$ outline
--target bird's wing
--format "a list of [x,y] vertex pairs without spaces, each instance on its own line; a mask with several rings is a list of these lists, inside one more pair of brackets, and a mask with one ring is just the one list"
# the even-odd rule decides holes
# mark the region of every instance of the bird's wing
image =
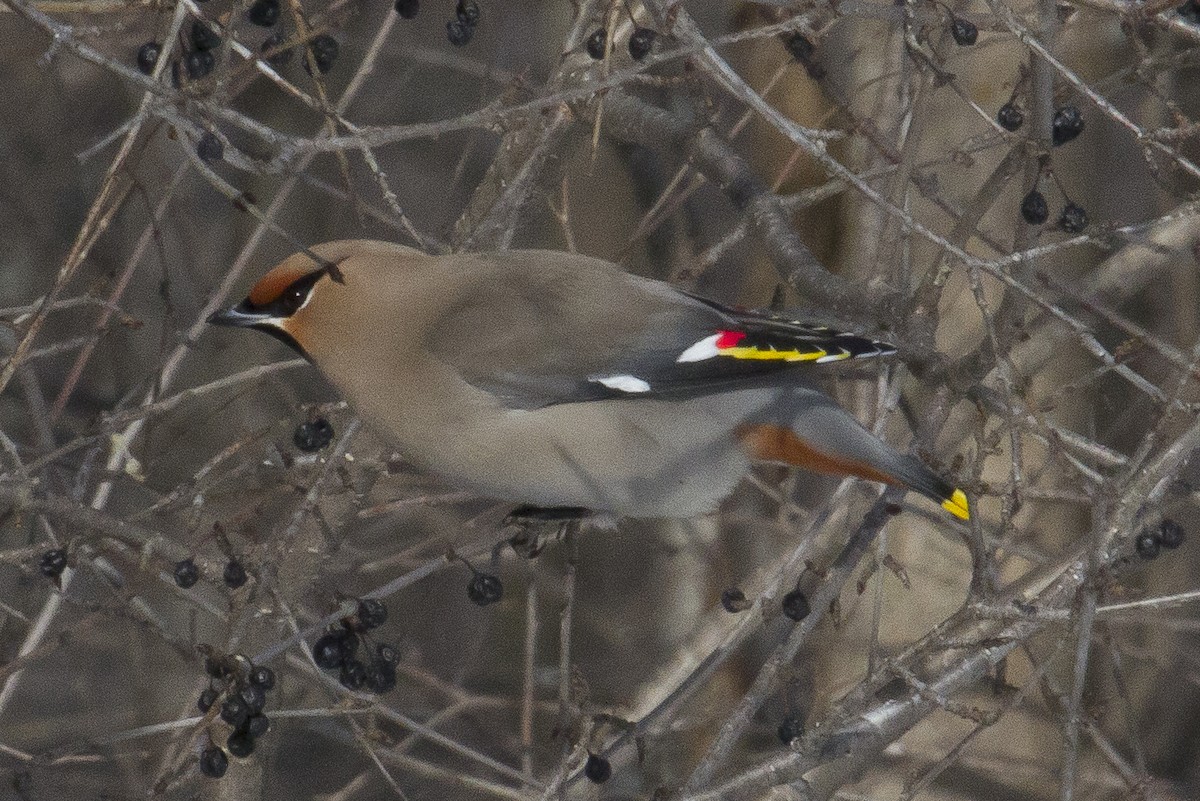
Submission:
[[803,365],[831,363],[895,353],[892,345],[827,328],[763,313],[741,311],[676,290],[668,285],[582,262],[583,269],[563,272],[561,264],[543,264],[536,275],[521,274],[529,257],[492,281],[479,283],[490,289],[464,296],[441,316],[426,347],[473,385],[492,394],[510,408],[529,408],[618,397],[689,397],[734,389],[773,375],[785,381],[787,373]]

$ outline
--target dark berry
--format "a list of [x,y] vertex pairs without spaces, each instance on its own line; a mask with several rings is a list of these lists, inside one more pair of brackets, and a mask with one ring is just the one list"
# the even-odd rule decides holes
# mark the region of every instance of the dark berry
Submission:
[[339,631],[325,634],[314,643],[312,651],[315,664],[321,669],[332,669],[339,668],[346,659],[343,644],[344,632]]
[[1074,234],[1079,233],[1086,229],[1089,221],[1085,209],[1073,203],[1068,203],[1064,208],[1058,221],[1059,228],[1065,232]]
[[386,605],[378,599],[372,598],[363,598],[359,603],[356,613],[358,623],[366,630],[378,628],[386,622],[388,615],[388,610]]
[[1173,550],[1182,546],[1185,540],[1185,532],[1182,526],[1176,521],[1172,519],[1166,518],[1161,521],[1159,532],[1159,537],[1162,547]]
[[223,581],[230,589],[237,589],[243,586],[246,582],[248,577],[245,569],[238,560],[232,559],[226,565],[223,574]]
[[978,35],[978,30],[975,24],[962,18],[954,17],[951,23],[951,31],[952,37],[958,46],[971,46],[976,43]]
[[465,25],[473,27],[478,23],[480,16],[480,10],[477,4],[474,0],[458,0],[456,7],[456,16],[457,20]]
[[256,0],[247,11],[247,18],[253,24],[262,27],[271,27],[278,22],[281,10],[279,0]]
[[382,695],[392,690],[396,685],[396,671],[393,665],[378,659],[366,668],[365,686],[368,690],[376,694]]
[[293,442],[298,449],[305,452],[313,452],[322,449],[331,442],[334,432],[332,425],[324,418],[318,418],[312,421],[300,424],[295,430],[293,436]]
[[248,757],[253,753],[255,746],[255,739],[247,731],[232,734],[228,739],[226,743],[229,753],[235,757],[242,758]]
[[269,729],[270,724],[269,719],[266,715],[261,714],[257,714],[249,717],[246,722],[245,727],[245,732],[251,737],[258,738],[266,734]]
[[1048,207],[1045,198],[1039,190],[1033,189],[1024,198],[1021,205],[1021,214],[1025,221],[1032,225],[1039,225],[1045,223],[1048,218]]
[[223,750],[216,747],[211,747],[204,750],[201,755],[199,761],[199,768],[201,773],[207,777],[219,779],[225,774],[228,768],[228,760]]
[[195,50],[200,51],[210,51],[219,47],[222,42],[221,36],[206,23],[200,20],[194,20],[190,30],[190,39]]
[[257,686],[251,684],[242,688],[238,694],[247,707],[249,715],[259,714],[264,709],[266,701],[266,696],[264,690]]
[[631,56],[634,60],[640,60],[650,53],[656,38],[656,33],[653,29],[642,27],[637,27],[631,35],[628,44],[628,49]]
[[38,567],[43,576],[53,579],[57,578],[63,573],[66,568],[68,563],[67,554],[63,549],[55,548],[43,552],[39,560]]
[[210,687],[202,691],[197,701],[197,707],[201,713],[207,713],[217,701],[219,694],[216,690]]
[[730,613],[736,613],[747,610],[751,604],[747,599],[743,591],[738,588],[734,587],[723,591],[721,598],[721,603],[724,609]]
[[236,728],[243,724],[250,714],[247,705],[241,697],[237,696],[232,696],[224,701],[221,707],[220,715],[223,720]]
[[212,53],[208,51],[194,50],[187,53],[184,57],[184,64],[189,80],[199,80],[211,73],[215,65],[215,59]]
[[271,52],[270,55],[265,56],[267,63],[278,70],[282,68],[292,61],[293,53],[291,48],[280,49],[286,39],[279,33],[275,33],[265,39],[262,44],[260,50],[264,54]]
[[789,715],[783,719],[777,730],[777,735],[780,741],[785,745],[789,745],[797,738],[803,734],[803,725],[799,718],[793,715]]
[[419,0],[396,0],[394,7],[397,14],[404,19],[411,19],[415,17],[419,11]]
[[782,601],[782,610],[787,617],[795,621],[800,621],[807,617],[811,611],[811,606],[806,596],[801,590],[797,589],[790,592],[785,595]]
[[249,678],[251,684],[267,692],[275,687],[276,677],[274,673],[270,668],[263,666],[257,666],[251,672]]
[[345,687],[353,691],[359,690],[366,684],[368,671],[366,665],[362,662],[356,659],[350,659],[343,664],[339,676],[339,682]]
[[1160,552],[1161,541],[1157,532],[1144,531],[1137,536],[1135,543],[1135,547],[1137,552],[1140,557],[1146,560],[1150,560],[1156,558]]
[[1079,109],[1073,105],[1067,105],[1056,110],[1052,122],[1052,141],[1055,146],[1063,145],[1075,139],[1084,130],[1084,119]]
[[465,24],[456,19],[447,22],[447,37],[449,42],[456,47],[461,47],[467,45],[472,39],[474,32],[474,27]]
[[345,662],[352,659],[359,651],[359,636],[346,628],[337,628],[337,630],[331,632],[325,636],[331,638],[331,642],[337,645],[337,649],[341,651],[341,661],[337,663],[339,667]]
[[400,662],[400,656],[395,646],[387,643],[382,643],[376,646],[376,655],[379,661],[395,666]]
[[606,29],[600,28],[593,32],[588,38],[585,45],[586,51],[591,58],[597,60],[603,59],[606,51],[607,33]]
[[997,121],[1001,127],[1008,131],[1016,131],[1023,125],[1024,119],[1023,112],[1011,101],[1001,107],[997,114]]
[[612,770],[610,762],[600,755],[590,753],[584,768],[584,773],[587,779],[594,783],[598,784],[606,782],[611,776]]
[[137,64],[139,71],[147,75],[151,75],[161,54],[161,44],[151,41],[144,44],[138,49],[137,56]]
[[188,557],[176,563],[173,570],[173,578],[178,587],[185,589],[189,589],[198,582],[200,575],[199,569],[192,558]]
[[[322,34],[315,37],[309,44],[309,49],[317,69],[322,74],[328,73],[333,67],[339,53],[339,45],[333,37],[326,34]],[[309,63],[306,61],[306,69]]]
[[485,573],[475,573],[468,584],[467,593],[470,600],[481,607],[501,601],[503,593],[503,584],[497,576]]
[[197,144],[196,151],[198,157],[203,161],[207,163],[221,160],[223,157],[223,143],[212,131],[206,131],[200,138]]

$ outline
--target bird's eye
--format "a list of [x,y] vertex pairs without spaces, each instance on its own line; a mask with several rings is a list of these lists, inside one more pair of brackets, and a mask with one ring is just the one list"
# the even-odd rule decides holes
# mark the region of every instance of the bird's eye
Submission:
[[303,304],[308,294],[306,288],[296,287],[292,287],[285,292],[282,299],[283,305],[289,315],[299,309]]

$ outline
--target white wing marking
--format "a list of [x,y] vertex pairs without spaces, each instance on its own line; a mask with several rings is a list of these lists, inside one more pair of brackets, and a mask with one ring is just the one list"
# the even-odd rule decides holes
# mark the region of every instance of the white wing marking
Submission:
[[648,393],[651,389],[650,384],[644,380],[635,376],[627,374],[604,376],[591,378],[590,380],[617,391],[632,394]]
[[716,344],[721,334],[714,334],[699,341],[689,347],[680,354],[675,361],[679,363],[696,362],[719,356],[719,351]]

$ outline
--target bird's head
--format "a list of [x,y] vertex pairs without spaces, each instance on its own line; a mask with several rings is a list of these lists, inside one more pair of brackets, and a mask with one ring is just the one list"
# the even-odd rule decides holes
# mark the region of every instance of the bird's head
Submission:
[[[348,349],[371,353],[378,349],[382,323],[396,320],[395,290],[404,285],[405,276],[425,265],[427,258],[419,251],[392,243],[370,240],[340,240],[317,245],[293,255],[265,273],[239,305],[212,314],[207,321],[214,325],[257,329],[275,337],[318,364],[329,360],[331,353]],[[410,318],[419,316],[419,304],[411,304],[405,315]]]
[[339,264],[345,257],[323,252],[325,248],[295,254],[266,273],[252,288],[246,298],[234,307],[214,313],[207,320],[212,325],[251,328],[270,334],[307,357],[311,349],[309,340],[319,328],[319,315],[313,307],[319,296],[328,291],[331,285],[344,285],[345,279]]

